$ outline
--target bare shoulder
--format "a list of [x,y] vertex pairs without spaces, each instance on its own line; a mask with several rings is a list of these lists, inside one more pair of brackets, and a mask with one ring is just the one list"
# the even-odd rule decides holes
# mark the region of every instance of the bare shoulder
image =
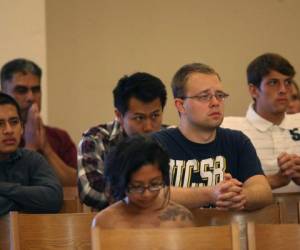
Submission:
[[120,209],[122,206],[121,202],[118,202],[108,207],[101,211],[94,217],[92,225],[95,226],[97,226],[101,228],[113,228],[115,227],[115,223],[118,219],[120,216]]
[[194,226],[194,219],[193,215],[188,209],[183,206],[172,201],[170,201],[167,207],[160,213],[159,218],[160,219],[162,223],[173,223],[177,226],[182,227]]

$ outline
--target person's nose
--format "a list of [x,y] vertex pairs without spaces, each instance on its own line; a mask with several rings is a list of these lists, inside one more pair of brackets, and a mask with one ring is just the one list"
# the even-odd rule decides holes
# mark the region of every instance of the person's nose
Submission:
[[217,99],[215,95],[212,95],[212,96],[209,102],[210,102],[210,106],[218,106],[220,104],[220,100]]
[[144,133],[148,133],[152,132],[154,128],[153,124],[153,120],[152,122],[151,118],[146,118],[148,119],[145,119],[143,130],[144,130]]
[[33,103],[35,100],[34,94],[33,93],[31,89],[29,89],[26,95],[26,98],[27,102]]
[[4,133],[7,134],[11,134],[13,131],[13,129],[9,122],[6,122],[4,129]]
[[287,93],[289,86],[287,85],[283,82],[281,82],[279,86],[279,92],[282,93]]

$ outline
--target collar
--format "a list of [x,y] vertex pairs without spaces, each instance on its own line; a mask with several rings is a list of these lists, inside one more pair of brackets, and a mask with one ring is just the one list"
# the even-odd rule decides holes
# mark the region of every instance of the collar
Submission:
[[22,155],[22,151],[19,147],[16,151],[10,154],[8,159],[1,161],[1,163],[13,163],[20,159]]
[[272,128],[273,127],[278,127],[283,130],[288,129],[287,119],[286,115],[280,125],[275,125],[271,122],[265,119],[258,114],[256,112],[253,107],[254,103],[252,101],[249,106],[246,114],[246,118],[251,124],[253,126],[257,129],[263,132],[264,132]]

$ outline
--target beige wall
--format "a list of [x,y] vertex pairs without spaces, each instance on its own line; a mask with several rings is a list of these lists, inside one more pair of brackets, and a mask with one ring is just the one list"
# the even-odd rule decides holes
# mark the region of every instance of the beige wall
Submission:
[[9,60],[16,58],[23,57],[33,60],[42,67],[44,75],[42,81],[43,82],[42,87],[43,94],[42,105],[42,112],[44,120],[47,121],[47,83],[46,50],[45,13],[45,0],[0,0],[0,34],[1,39],[0,46],[0,67]]
[[157,75],[168,85],[169,99],[165,114],[165,123],[177,124],[177,115],[173,106],[169,83],[174,72],[183,64],[193,62],[203,62],[212,66],[220,73],[226,88],[231,96],[227,103],[227,115],[243,115],[250,99],[247,93],[245,71],[248,62],[258,55],[265,52],[277,52],[288,58],[296,69],[300,68],[299,24],[300,20],[300,1],[296,0],[231,0],[225,1],[219,0],[201,1],[203,0],[167,1],[155,0],[151,1],[131,0],[118,1],[106,0],[48,0],[46,4],[47,47],[49,115],[50,124],[65,128],[69,131],[75,141],[78,142],[82,131],[93,125],[113,119],[112,90],[120,76],[137,71],[146,71]]

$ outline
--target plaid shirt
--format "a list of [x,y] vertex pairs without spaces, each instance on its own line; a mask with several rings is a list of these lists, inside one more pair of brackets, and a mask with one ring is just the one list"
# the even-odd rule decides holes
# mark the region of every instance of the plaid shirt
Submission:
[[[83,134],[83,136],[79,144],[78,153],[78,187],[81,201],[87,205],[100,210],[106,207],[109,203],[106,195],[105,194],[104,165],[104,156],[110,148],[114,146],[126,136],[119,122],[115,119],[114,121],[93,127]],[[168,126],[163,125],[162,130]]]

